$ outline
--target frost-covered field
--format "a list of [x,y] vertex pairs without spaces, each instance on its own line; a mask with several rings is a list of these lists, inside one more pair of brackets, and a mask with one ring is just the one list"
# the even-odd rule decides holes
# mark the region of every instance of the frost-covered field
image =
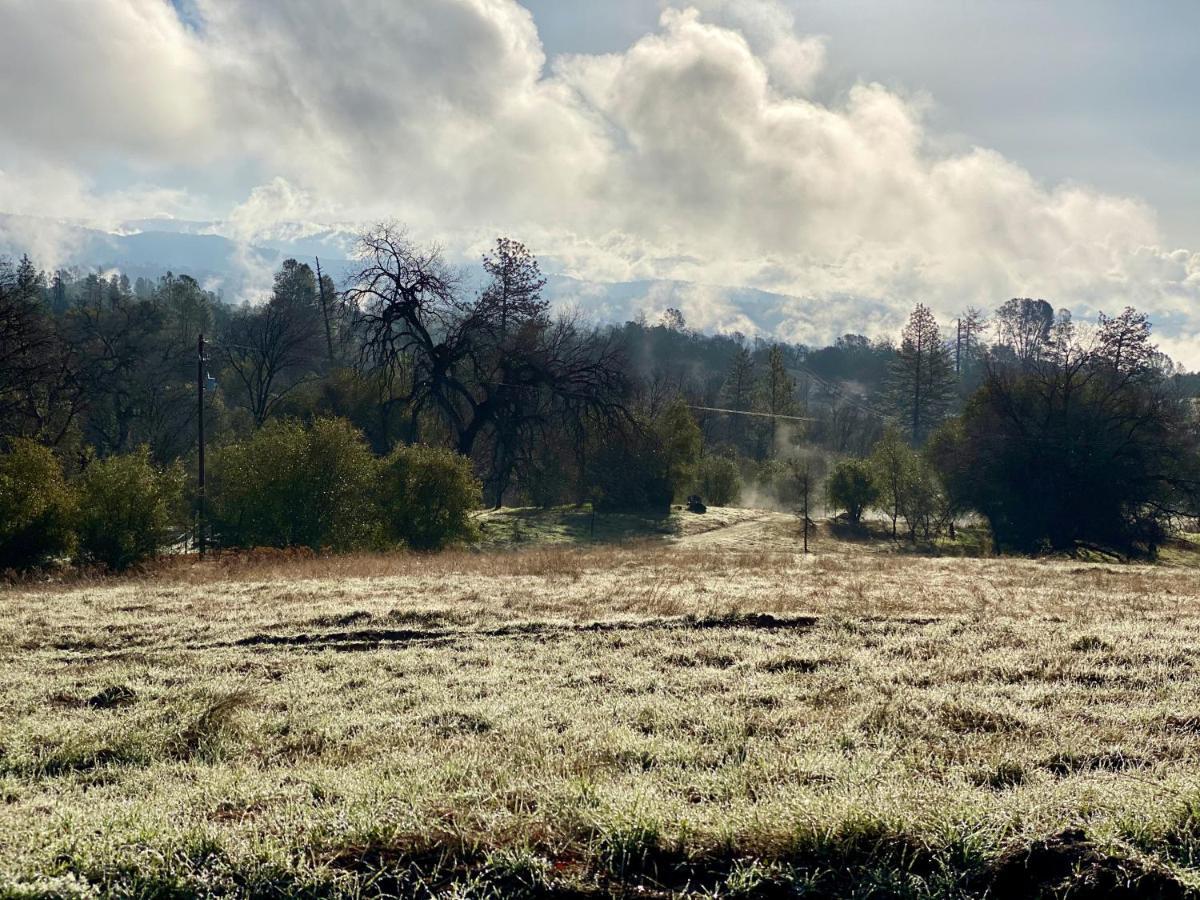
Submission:
[[96,890],[126,896],[242,895],[675,896],[867,895],[1032,896],[1070,880],[1081,895],[1180,896],[1200,880],[1200,670],[1200,580],[1193,569],[987,559],[934,559],[846,550],[806,558],[697,541],[631,547],[210,564],[133,580],[0,591],[0,896]]

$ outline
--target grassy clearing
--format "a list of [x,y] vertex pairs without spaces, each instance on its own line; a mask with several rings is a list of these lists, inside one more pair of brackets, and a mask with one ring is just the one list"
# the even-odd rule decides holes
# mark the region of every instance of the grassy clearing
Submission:
[[64,896],[95,891],[128,898],[214,894],[273,896],[1036,896],[1070,882],[1080,896],[1186,896],[1200,881],[1200,585],[1191,569],[989,559],[922,558],[849,547],[808,557],[757,548],[778,521],[732,523],[722,547],[713,535],[633,546],[312,560],[229,560],[133,580],[3,590],[0,600],[0,896]]
[[[508,549],[547,545],[626,542],[639,539],[686,538],[776,516],[759,510],[714,507],[701,516],[676,507],[667,516],[655,517],[623,513],[598,513],[593,517],[590,505],[543,508],[506,508],[478,513],[474,518],[481,532],[480,547],[487,549]],[[777,516],[784,519],[795,517]]]

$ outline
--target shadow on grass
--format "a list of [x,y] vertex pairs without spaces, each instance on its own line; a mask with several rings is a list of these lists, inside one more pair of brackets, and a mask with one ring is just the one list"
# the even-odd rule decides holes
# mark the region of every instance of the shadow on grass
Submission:
[[[227,886],[231,895],[245,897],[398,897],[521,898],[716,897],[773,898],[798,897],[953,897],[998,900],[1062,897],[1179,900],[1194,894],[1160,862],[1105,852],[1080,829],[1071,829],[1031,843],[988,854],[961,842],[936,847],[872,821],[848,822],[839,830],[797,837],[792,845],[767,858],[748,847],[683,848],[663,839],[653,822],[614,824],[566,845],[489,849],[457,834],[415,836],[410,841],[369,837],[361,843],[309,850],[320,865],[314,869],[266,864],[242,868],[212,838],[197,838],[156,863],[64,858],[62,867],[80,888],[92,888],[107,896],[171,897],[210,896],[214,885]],[[0,880],[0,896],[49,897],[63,894],[25,890],[5,894]]]
[[542,638],[551,635],[637,631],[735,629],[774,630],[809,630],[820,622],[813,616],[779,617],[768,614],[732,614],[727,616],[664,618],[572,624],[532,622],[481,629],[432,628],[427,630],[411,629],[375,629],[286,635],[278,634],[255,634],[231,643],[208,645],[194,649],[225,647],[301,647],[314,650],[330,649],[343,652],[370,651],[384,647],[425,646],[445,644],[460,639],[532,637]]

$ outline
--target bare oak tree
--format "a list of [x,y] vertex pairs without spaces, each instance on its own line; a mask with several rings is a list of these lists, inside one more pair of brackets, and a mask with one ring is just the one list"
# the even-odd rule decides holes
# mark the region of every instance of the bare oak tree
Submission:
[[218,352],[238,388],[242,404],[250,413],[256,427],[260,427],[284,398],[314,374],[322,357],[321,338],[321,311],[316,297],[317,283],[308,267],[289,259],[277,275],[272,298],[259,309],[242,309],[229,323],[224,342],[218,345]]
[[360,365],[402,374],[410,389],[404,399],[411,413],[410,437],[417,438],[420,415],[434,411],[452,431],[458,452],[472,456],[486,437],[493,457],[488,467],[496,500],[502,496],[509,475],[526,450],[551,427],[576,432],[580,448],[587,421],[624,418],[626,386],[623,361],[616,342],[570,318],[551,319],[539,293],[544,283],[535,258],[518,242],[502,239],[484,264],[493,279],[474,301],[463,298],[459,277],[448,269],[438,248],[417,246],[398,226],[384,224],[361,236],[359,254],[363,264],[342,299],[355,324],[361,348]]

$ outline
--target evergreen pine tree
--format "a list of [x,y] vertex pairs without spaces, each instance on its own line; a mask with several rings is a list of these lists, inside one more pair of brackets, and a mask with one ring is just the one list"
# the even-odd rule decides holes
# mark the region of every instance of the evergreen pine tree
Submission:
[[910,441],[915,446],[920,445],[948,413],[955,381],[953,356],[944,343],[938,323],[929,308],[918,303],[902,333],[902,340],[889,375],[889,388],[892,402],[900,420],[906,424]]
[[[770,457],[778,452],[780,436],[788,432],[781,430],[779,416],[797,416],[796,383],[786,368],[782,344],[772,344],[768,354],[768,366],[758,386],[755,410],[770,415],[760,433],[760,457]],[[785,430],[791,426],[785,425]]]
[[[755,376],[753,357],[744,345],[739,344],[736,350],[728,373],[722,387],[721,402],[731,410],[740,411],[749,411],[752,407],[754,398]],[[729,440],[739,453],[746,452],[747,417],[740,415],[729,415]]]

